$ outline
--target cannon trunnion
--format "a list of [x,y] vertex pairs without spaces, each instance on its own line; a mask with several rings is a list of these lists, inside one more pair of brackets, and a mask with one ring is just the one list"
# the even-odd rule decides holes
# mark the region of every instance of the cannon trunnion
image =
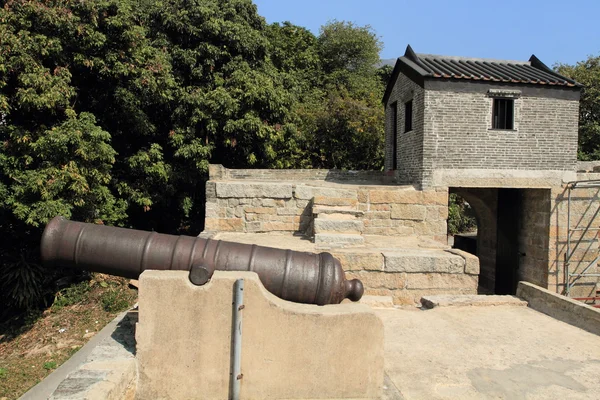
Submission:
[[58,265],[136,279],[145,270],[179,270],[190,271],[190,280],[199,286],[209,280],[215,270],[256,272],[265,288],[280,298],[296,302],[322,305],[339,303],[346,298],[357,302],[364,292],[362,283],[358,279],[346,280],[339,261],[329,253],[310,253],[187,236],[180,236],[70,221],[62,217],[56,217],[47,224],[42,237],[41,250],[42,259],[46,265]]

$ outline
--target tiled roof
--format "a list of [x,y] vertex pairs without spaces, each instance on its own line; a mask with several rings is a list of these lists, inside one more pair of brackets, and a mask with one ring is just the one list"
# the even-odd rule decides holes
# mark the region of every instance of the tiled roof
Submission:
[[398,58],[392,80],[396,78],[398,69],[406,69],[424,79],[439,79],[485,81],[490,82],[540,85],[570,87],[581,87],[582,85],[575,81],[559,74],[548,67],[534,55],[527,61],[512,61],[431,55],[415,53],[409,44],[403,57]]

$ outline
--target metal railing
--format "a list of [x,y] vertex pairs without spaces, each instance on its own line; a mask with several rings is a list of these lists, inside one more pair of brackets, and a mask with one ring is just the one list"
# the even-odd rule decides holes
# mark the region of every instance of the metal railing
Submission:
[[[600,258],[600,254],[596,250],[596,255],[592,261],[581,270],[580,265],[586,261],[573,259],[573,255],[580,245],[588,232],[600,231],[600,227],[591,226],[600,212],[600,206],[595,210],[593,218],[584,226],[579,226],[583,218],[579,219],[573,228],[571,224],[572,191],[578,189],[600,188],[600,180],[582,180],[580,181],[572,181],[567,184],[568,195],[567,206],[567,244],[564,256],[565,279],[565,294],[570,297],[572,287],[581,277],[600,277],[599,273],[588,273],[590,269],[598,265],[598,261]],[[576,243],[572,238],[574,232],[581,232]],[[585,300],[594,300],[597,298],[585,298]],[[590,206],[594,200],[590,198]],[[598,240],[597,234],[595,240]]]

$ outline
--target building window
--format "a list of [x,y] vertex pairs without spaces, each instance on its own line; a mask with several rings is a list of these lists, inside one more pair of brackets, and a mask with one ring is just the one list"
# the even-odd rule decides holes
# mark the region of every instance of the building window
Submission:
[[411,100],[405,103],[405,132],[408,132],[412,130],[413,110],[413,101]]
[[495,98],[493,101],[493,108],[492,129],[497,129],[510,130],[514,129],[514,100],[510,99]]
[[398,141],[397,137],[398,131],[398,107],[397,102],[394,102],[391,107],[392,117],[392,132],[393,138],[392,143],[393,141],[392,148],[392,169],[395,170],[397,169],[397,147]]

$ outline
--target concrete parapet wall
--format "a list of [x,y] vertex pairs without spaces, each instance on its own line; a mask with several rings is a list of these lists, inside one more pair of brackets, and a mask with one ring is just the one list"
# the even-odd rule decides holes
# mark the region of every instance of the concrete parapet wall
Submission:
[[595,334],[600,335],[600,310],[587,305],[580,302],[552,292],[548,290],[530,283],[521,281],[518,285],[517,292],[517,296],[527,301],[530,307],[538,311],[557,319]]
[[139,297],[139,321],[136,333],[139,374],[137,397],[141,399],[225,399],[229,397],[233,287],[236,279],[244,278],[241,366],[242,377],[240,397],[246,399],[379,399],[382,393],[383,379],[383,325],[380,319],[367,305],[355,304],[317,306],[287,302],[278,298],[266,291],[255,272],[216,272],[210,282],[202,287],[190,284],[186,271],[146,271],[141,275]]

